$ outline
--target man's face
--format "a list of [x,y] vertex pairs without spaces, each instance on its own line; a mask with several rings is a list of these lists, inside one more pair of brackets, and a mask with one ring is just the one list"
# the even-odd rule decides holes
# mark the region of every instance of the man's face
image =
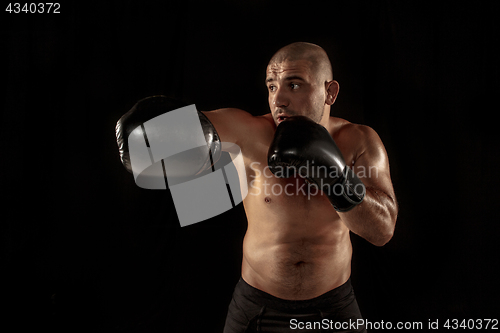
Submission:
[[325,111],[325,84],[319,80],[313,73],[311,63],[307,60],[298,60],[296,61],[286,61],[279,63],[272,63],[267,67],[266,84],[268,88],[268,101],[273,118],[277,125],[287,117],[300,115],[308,117],[317,123],[321,120]]

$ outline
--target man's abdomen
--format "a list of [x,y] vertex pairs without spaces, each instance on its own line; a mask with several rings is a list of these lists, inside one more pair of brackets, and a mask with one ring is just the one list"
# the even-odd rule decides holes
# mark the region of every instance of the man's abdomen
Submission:
[[253,232],[249,222],[249,229],[245,237],[243,247],[242,277],[248,283],[256,288],[283,299],[303,300],[316,297],[345,283],[350,275],[350,267],[352,251],[348,229],[337,232],[325,230],[318,230],[318,234],[310,235],[312,231],[298,230],[287,241],[280,236],[281,241],[275,242],[269,233],[267,237],[262,232]]

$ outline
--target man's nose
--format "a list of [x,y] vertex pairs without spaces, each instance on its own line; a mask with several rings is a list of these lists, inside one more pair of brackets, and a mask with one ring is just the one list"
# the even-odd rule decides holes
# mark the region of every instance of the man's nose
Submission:
[[289,104],[289,99],[286,93],[283,89],[279,88],[278,88],[273,97],[273,103],[274,107],[287,107]]

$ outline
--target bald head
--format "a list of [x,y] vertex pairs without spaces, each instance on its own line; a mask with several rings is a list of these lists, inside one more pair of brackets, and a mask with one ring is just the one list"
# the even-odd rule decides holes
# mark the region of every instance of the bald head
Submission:
[[296,42],[286,46],[277,51],[270,60],[269,65],[282,63],[286,61],[290,61],[307,60],[311,65],[312,72],[321,82],[333,80],[333,73],[331,64],[327,54],[320,46],[311,43],[301,42]]

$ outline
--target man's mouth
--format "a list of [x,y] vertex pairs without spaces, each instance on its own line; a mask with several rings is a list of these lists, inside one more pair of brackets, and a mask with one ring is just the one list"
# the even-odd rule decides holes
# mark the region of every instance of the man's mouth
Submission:
[[280,123],[286,119],[287,118],[289,117],[285,115],[281,115],[277,117],[277,122]]

